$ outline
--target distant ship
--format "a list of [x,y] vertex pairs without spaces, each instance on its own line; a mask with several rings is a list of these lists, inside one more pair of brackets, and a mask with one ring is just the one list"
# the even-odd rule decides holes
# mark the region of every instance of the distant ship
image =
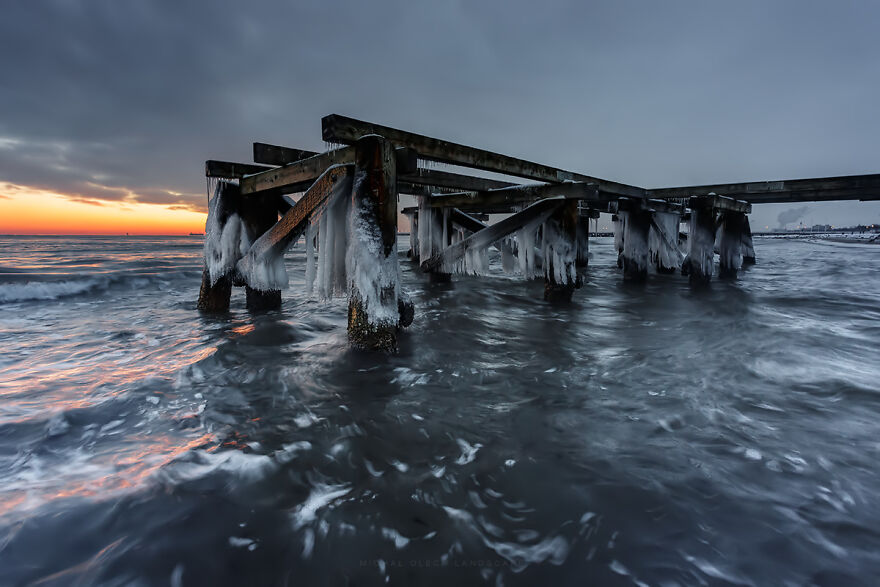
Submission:
[[196,233],[192,232],[188,234],[191,236],[204,236],[204,233]]

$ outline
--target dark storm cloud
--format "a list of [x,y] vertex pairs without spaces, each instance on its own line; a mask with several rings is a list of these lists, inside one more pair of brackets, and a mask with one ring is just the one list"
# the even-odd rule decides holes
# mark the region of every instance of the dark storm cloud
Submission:
[[[79,198],[204,206],[203,161],[208,158],[249,161],[251,141],[258,140],[311,149],[321,148],[319,117],[334,111],[648,187],[877,172],[880,120],[875,104],[880,86],[880,37],[874,33],[880,10],[875,2],[603,2],[599,3],[375,2],[143,2],[43,0],[7,3],[0,28],[0,180],[65,192]],[[876,205],[839,203],[811,208],[816,223],[822,210],[855,220],[878,215]]]

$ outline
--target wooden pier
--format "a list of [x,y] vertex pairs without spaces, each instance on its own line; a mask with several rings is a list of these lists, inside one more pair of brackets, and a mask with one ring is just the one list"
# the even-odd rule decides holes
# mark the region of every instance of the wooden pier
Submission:
[[[619,265],[625,280],[644,281],[652,270],[661,273],[680,271],[696,286],[711,281],[717,251],[720,278],[735,278],[741,265],[756,262],[748,216],[754,203],[880,199],[880,174],[646,189],[334,114],[322,118],[322,140],[341,147],[320,153],[290,147],[253,143],[253,163],[206,161],[206,176],[215,183],[206,230],[206,263],[198,305],[205,312],[227,311],[233,285],[247,287],[247,307],[254,310],[278,308],[286,281],[282,254],[304,236],[308,263],[317,262],[324,289],[343,289],[349,296],[349,339],[357,347],[390,351],[397,350],[397,330],[413,321],[413,307],[400,287],[396,245],[399,193],[415,196],[419,206],[403,209],[411,224],[409,257],[435,279],[448,279],[451,273],[483,273],[487,247],[500,249],[505,270],[517,268],[527,278],[543,274],[546,301],[570,301],[588,259],[588,221],[603,212],[612,214]],[[504,175],[510,180],[488,179],[467,169]],[[505,214],[503,219],[487,225],[488,214]],[[685,241],[680,234],[681,221],[689,223]],[[437,163],[453,169],[436,170]]]

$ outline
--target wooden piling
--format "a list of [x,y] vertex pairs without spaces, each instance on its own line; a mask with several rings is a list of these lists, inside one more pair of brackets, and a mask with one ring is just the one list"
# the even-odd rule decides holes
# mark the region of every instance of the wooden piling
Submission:
[[[225,251],[211,250],[206,246],[206,264],[203,270],[197,309],[203,312],[216,313],[229,311],[232,283],[232,273],[237,257],[225,259]],[[240,220],[238,215],[241,197],[239,186],[222,180],[218,185],[212,200],[206,226],[207,239],[213,238],[218,246],[222,234],[228,223],[232,223],[229,228],[235,232],[236,247]],[[207,263],[210,262],[215,271],[221,266],[224,274],[211,276]]]
[[401,310],[398,300],[398,272],[396,247],[397,227],[397,203],[396,170],[393,145],[380,136],[369,135],[361,138],[355,143],[355,177],[352,194],[352,214],[349,257],[352,261],[348,318],[348,336],[351,344],[361,349],[397,352],[397,333]]
[[578,248],[578,202],[574,200],[567,200],[557,208],[544,224],[545,252],[544,266],[545,282],[544,300],[551,302],[567,302],[571,300],[575,288],[579,285],[576,273],[576,263]]
[[669,274],[675,272],[681,266],[681,255],[678,243],[680,214],[675,212],[666,212],[654,211],[652,215],[652,223],[649,238],[649,245],[651,261],[655,266],[658,273]]
[[721,231],[719,247],[719,278],[735,278],[742,262],[741,255],[743,236],[743,223],[745,216],[742,212],[726,211],[721,213]]
[[742,243],[742,263],[744,266],[754,264],[756,263],[756,259],[752,235],[748,218],[748,216],[744,216],[743,220]]
[[585,216],[577,218],[577,243],[576,266],[583,268],[588,267],[589,257],[589,230],[590,216]]
[[624,279],[628,281],[643,281],[647,278],[648,260],[648,240],[651,223],[651,212],[634,206],[631,210],[626,212],[623,241],[622,262]]
[[689,280],[692,285],[705,284],[711,280],[714,262],[714,246],[716,226],[714,209],[710,206],[701,206],[697,204],[691,204],[691,217],[688,238],[688,253],[682,265],[682,273],[689,276]]

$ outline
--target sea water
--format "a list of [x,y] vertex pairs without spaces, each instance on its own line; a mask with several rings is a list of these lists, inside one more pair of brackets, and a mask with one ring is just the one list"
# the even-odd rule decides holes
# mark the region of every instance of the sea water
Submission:
[[1,237],[0,259],[0,584],[219,585],[331,584],[658,585],[871,585],[880,572],[880,246],[755,238],[758,264],[740,271],[739,278],[693,291],[681,275],[654,275],[642,286],[622,282],[611,238],[592,239],[590,266],[570,306],[543,303],[543,282],[503,274],[499,252],[490,250],[490,276],[456,276],[450,284],[431,283],[401,254],[401,286],[415,301],[416,317],[394,356],[351,351],[346,344],[346,299],[323,300],[307,292],[302,242],[286,255],[290,282],[281,311],[250,315],[237,289],[228,316],[201,316],[195,309],[202,267],[201,237]]

